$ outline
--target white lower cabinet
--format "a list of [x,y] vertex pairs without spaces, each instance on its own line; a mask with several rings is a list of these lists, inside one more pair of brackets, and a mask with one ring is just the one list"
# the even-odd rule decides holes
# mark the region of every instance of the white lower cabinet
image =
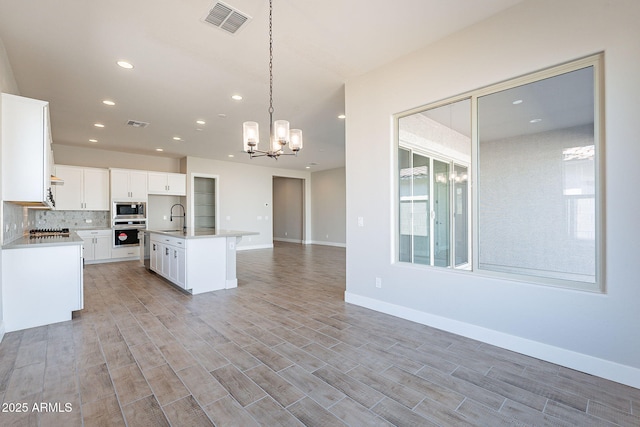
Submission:
[[111,259],[111,241],[112,229],[104,229],[102,230],[77,230],[77,235],[83,239],[83,255],[85,262],[90,263],[97,261],[107,260]]
[[170,272],[170,280],[182,288],[186,288],[186,252],[184,248],[173,248],[173,259],[171,263]]
[[80,242],[76,244],[64,245],[46,245],[9,249],[2,249],[2,304],[4,331],[9,332],[71,320],[73,311],[83,309],[83,283],[82,250]]
[[165,236],[152,233],[150,239],[150,269],[183,289],[187,289],[186,276],[186,240],[179,238],[169,236]]
[[224,236],[189,236],[183,237],[178,233],[171,235],[161,232],[150,232],[150,269],[164,278],[194,295],[207,292],[237,287],[236,266],[236,246],[241,236],[236,235]]

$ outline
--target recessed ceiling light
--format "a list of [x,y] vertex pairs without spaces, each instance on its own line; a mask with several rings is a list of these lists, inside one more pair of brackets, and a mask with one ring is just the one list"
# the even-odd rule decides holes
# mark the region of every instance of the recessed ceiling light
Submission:
[[173,140],[178,141],[182,141],[182,138],[178,136],[175,136],[174,135]]
[[233,154],[229,154],[228,157],[230,158],[234,158],[234,155]]
[[126,61],[121,60],[116,62],[121,67],[127,69],[133,69],[134,67],[132,64]]
[[342,114],[337,117],[340,119],[345,119],[346,117],[346,115]]
[[97,143],[99,141],[96,139],[89,139],[89,142],[93,143]]
[[204,125],[207,123],[203,120],[198,120],[195,122],[199,125]]
[[523,103],[523,100],[519,99],[518,100],[514,100],[512,103],[513,105],[517,105]]
[[161,148],[156,148],[155,151],[160,152],[165,151]]
[[538,123],[542,121],[542,119],[538,118],[530,120],[530,123],[535,124],[533,123]]
[[310,169],[312,167],[310,166],[306,166],[306,169]]
[[99,128],[103,128],[106,126],[103,124],[99,123],[95,123],[94,126]]
[[241,100],[244,98],[240,95],[235,94],[237,95],[232,95],[232,97],[231,98],[235,100]]
[[226,114],[222,113],[218,114],[218,117],[222,118],[226,118],[227,117]]
[[115,104],[115,102],[110,100],[102,100],[103,104],[110,106],[114,106]]

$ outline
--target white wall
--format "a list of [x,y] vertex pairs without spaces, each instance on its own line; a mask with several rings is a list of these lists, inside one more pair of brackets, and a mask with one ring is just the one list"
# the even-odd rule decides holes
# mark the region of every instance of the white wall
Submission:
[[0,38],[0,92],[4,93],[8,93],[16,95],[19,95],[18,87],[15,79],[13,73],[4,45],[4,44]]
[[312,220],[312,235],[311,239],[313,243],[334,246],[344,247],[346,244],[346,199],[345,176],[345,168],[337,168],[328,170],[311,173],[311,206],[313,215]]
[[[640,309],[640,281],[637,257],[640,252],[639,216],[640,194],[635,187],[640,180],[640,169],[637,164],[640,157],[640,104],[637,100],[640,93],[640,3],[636,0],[527,0],[502,13],[347,83],[346,88],[347,253],[347,301],[384,311],[640,388]],[[492,278],[441,269],[394,265],[393,226],[395,220],[392,183],[394,170],[393,114],[591,54],[605,51],[606,155],[606,294],[597,294]],[[375,288],[375,277],[382,278],[382,288]],[[358,216],[363,218],[363,227],[358,227]]]
[[[310,194],[310,173],[306,172],[274,168],[273,160],[266,158],[256,159],[255,164],[249,165],[238,163],[219,161],[194,157],[186,157],[187,188],[187,215],[189,215],[191,200],[191,187],[194,174],[202,174],[210,176],[215,176],[218,180],[219,228],[227,230],[256,231],[258,235],[244,237],[237,249],[260,248],[269,248],[273,246],[273,226],[272,222],[273,212],[273,186],[272,182],[274,176],[304,179],[305,185],[305,194]],[[309,235],[311,227],[310,222],[310,204],[309,197],[305,197],[304,207],[305,211],[304,218],[305,235]]]
[[148,155],[127,153],[111,151],[95,147],[80,147],[55,144],[55,134],[53,134],[54,142],[53,147],[55,163],[59,164],[77,166],[105,168],[119,168],[145,170],[177,173],[181,172],[180,167],[180,159]]
[[186,197],[162,195],[149,195],[147,203],[147,227],[150,229],[160,230],[179,229],[183,228],[183,218],[180,216],[171,220],[171,213],[173,208],[173,215],[182,215],[182,209],[174,204],[182,204],[186,208]]
[[[8,59],[4,45],[0,38],[0,93],[9,93],[19,95],[18,88]],[[1,262],[0,264],[0,339],[1,341],[5,331],[3,319],[2,306],[2,285],[1,281],[2,271]],[[4,203],[0,203],[0,219],[4,217]],[[0,169],[0,189],[2,186],[2,172]],[[0,225],[4,231],[4,221],[0,221]],[[0,154],[2,141],[0,135]],[[0,131],[2,127],[1,118],[0,120]],[[2,106],[0,100],[0,113]]]

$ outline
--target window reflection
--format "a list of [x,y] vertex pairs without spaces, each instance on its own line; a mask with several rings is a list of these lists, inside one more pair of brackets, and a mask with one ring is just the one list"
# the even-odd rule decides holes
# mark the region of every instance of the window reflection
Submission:
[[479,269],[545,277],[590,282],[595,282],[596,238],[594,105],[594,87],[593,66],[577,70],[484,96],[478,98],[478,181]]
[[468,167],[471,155],[471,132],[470,99],[464,100],[399,118],[399,191],[400,195],[399,212],[399,261],[444,267],[470,268],[470,220],[468,183]]

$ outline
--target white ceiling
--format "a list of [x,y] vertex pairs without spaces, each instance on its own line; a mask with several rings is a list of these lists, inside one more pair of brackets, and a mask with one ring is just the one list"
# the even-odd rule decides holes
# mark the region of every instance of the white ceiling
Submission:
[[[229,0],[224,2],[253,18],[235,36],[202,22],[216,1],[210,0],[0,0],[0,33],[21,95],[50,101],[54,143],[75,146],[172,157],[192,156],[269,166],[277,165],[269,158],[250,159],[242,150],[242,121],[259,121],[262,141],[268,140],[268,0]],[[312,171],[344,166],[345,121],[336,117],[344,112],[344,82],[484,19],[522,0],[273,0],[274,63],[274,119],[289,119],[292,128],[303,129],[304,147],[298,157],[279,158],[277,167],[301,170],[313,163]],[[127,120],[150,122],[147,128],[126,127]],[[115,65],[122,58],[136,67],[128,71]],[[113,107],[102,105],[104,98],[117,102]],[[233,94],[243,95],[243,101],[231,100]],[[195,125],[198,118],[207,121],[205,126]],[[106,124],[102,130],[92,126],[96,122]],[[172,140],[178,135],[183,141]]]

